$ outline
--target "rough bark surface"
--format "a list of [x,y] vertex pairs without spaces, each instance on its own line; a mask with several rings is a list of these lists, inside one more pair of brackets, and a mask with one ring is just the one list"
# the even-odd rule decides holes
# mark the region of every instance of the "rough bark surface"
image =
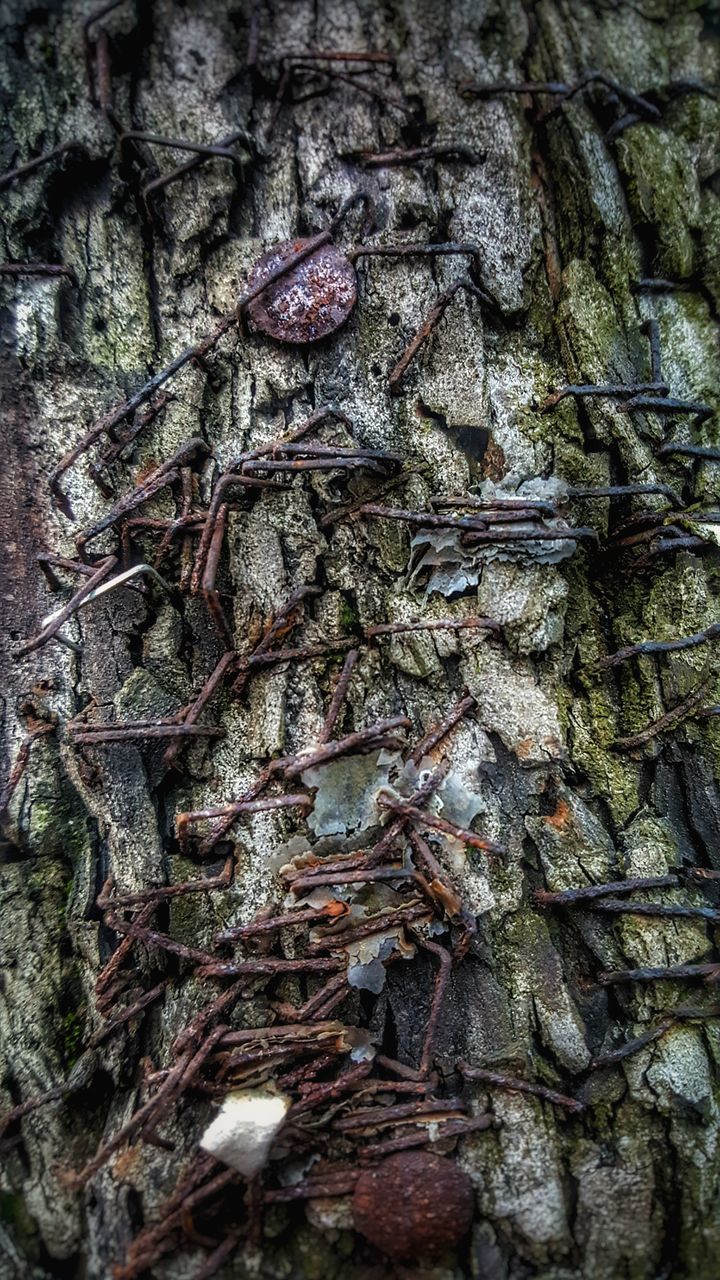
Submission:
[[[681,80],[718,83],[718,8],[710,3],[460,0],[450,8],[421,0],[276,0],[260,6],[259,74],[246,70],[250,8],[224,0],[123,4],[108,15],[115,113],[122,126],[212,143],[243,127],[259,144],[241,184],[226,161],[205,162],[164,193],[152,218],[137,196],[143,182],[176,163],[175,153],[148,148],[141,171],[87,91],[80,4],[3,4],[4,172],[69,140],[79,147],[2,191],[4,260],[66,263],[78,280],[0,277],[4,398],[2,486],[4,775],[8,775],[27,732],[25,701],[58,717],[58,731],[37,740],[4,820],[0,1102],[8,1110],[75,1076],[80,1089],[27,1115],[5,1135],[0,1276],[107,1277],[193,1158],[214,1102],[189,1096],[160,1130],[175,1150],[138,1143],[115,1155],[78,1195],[64,1179],[120,1128],[138,1102],[144,1058],[164,1067],[170,1042],[205,997],[182,963],[168,957],[166,997],[93,1051],[95,977],[118,939],[101,926],[96,894],[109,874],[123,893],[200,874],[174,840],[174,814],[236,797],[271,757],[303,748],[318,732],[340,665],[330,658],[255,674],[241,701],[222,693],[211,713],[227,736],[185,748],[181,768],[163,773],[160,748],[118,744],[79,752],[62,727],[92,696],[101,719],[167,716],[200,688],[222,651],[202,601],[120,590],[89,607],[67,629],[82,653],[53,644],[15,662],[14,650],[58,603],[36,567],[43,550],[74,554],[74,527],[50,499],[48,474],[93,421],[208,330],[233,303],[257,257],[275,242],[321,229],[359,186],[376,201],[376,228],[366,234],[358,210],[339,229],[338,243],[454,240],[478,244],[476,281],[498,301],[495,315],[461,291],[393,397],[386,376],[440,292],[464,270],[462,259],[364,258],[358,264],[360,302],[346,327],[317,347],[291,349],[233,327],[203,364],[190,365],[167,387],[174,397],[113,475],[117,498],[187,439],[203,435],[221,469],[234,454],[282,435],[316,407],[332,403],[349,416],[364,447],[394,449],[419,466],[396,505],[427,510],[430,494],[462,494],[479,481],[557,476],[575,486],[661,481],[710,508],[718,497],[718,466],[655,456],[669,420],[602,401],[565,400],[548,416],[533,408],[552,385],[648,380],[644,318],[658,316],[670,394],[718,405],[718,100],[692,92],[669,100],[659,123],[637,123],[608,145],[606,97],[590,90],[540,124],[528,98],[464,98],[461,81],[572,80],[592,66],[640,93]],[[409,616],[490,615],[503,626],[500,638],[466,632],[409,634],[363,650],[342,720],[345,733],[385,716],[408,714],[415,739],[468,688],[477,704],[450,740],[451,766],[479,801],[477,829],[508,846],[506,859],[442,854],[479,926],[478,941],[454,971],[434,1058],[449,1093],[457,1059],[516,1074],[585,1099],[578,1116],[527,1095],[467,1086],[477,1110],[492,1109],[500,1126],[462,1139],[452,1153],[474,1180],[477,1210],[471,1241],[458,1253],[408,1271],[428,1277],[712,1280],[720,1251],[720,1039],[713,1019],[682,1022],[611,1070],[589,1071],[591,1058],[643,1033],[678,1003],[710,1004],[713,994],[686,982],[595,986],[599,971],[706,961],[715,957],[712,921],[546,911],[532,891],[664,873],[680,865],[720,869],[719,722],[689,719],[634,753],[614,750],[614,739],[641,731],[707,678],[707,704],[720,697],[712,644],[597,672],[597,659],[635,640],[690,635],[717,618],[717,549],[659,556],[639,573],[602,551],[607,530],[635,507],[663,507],[662,497],[573,502],[572,523],[596,527],[601,541],[556,565],[525,558],[487,563],[478,586],[449,601],[410,581],[407,529],[378,519],[319,526],[326,507],[347,494],[333,480],[298,477],[288,493],[263,495],[231,519],[221,581],[238,646],[303,583],[320,584],[299,639],[309,643]],[[384,1275],[382,1261],[339,1216],[298,1204],[268,1212],[262,1249],[241,1243],[220,1274],[288,1277]],[[282,898],[271,855],[306,825],[295,816],[272,813],[235,828],[236,880],[226,893],[182,899],[169,908],[166,931],[194,947]],[[266,143],[280,55],[312,49],[387,51],[396,68],[362,77],[406,105],[405,114],[340,82],[284,106]],[[418,1063],[435,967],[423,956],[391,968],[371,1020],[396,1058]],[[357,153],[452,139],[481,156],[364,170]],[[80,528],[109,509],[82,459],[63,479]],[[191,1235],[155,1272],[173,1278],[198,1275],[205,1253]],[[237,1007],[234,1025],[262,1025],[268,1007],[262,993]],[[687,442],[718,444],[714,418],[695,431],[684,417],[672,429]],[[632,283],[653,274],[686,287],[638,295]],[[708,894],[684,887],[661,900],[708,904]],[[350,491],[373,496],[374,480],[349,480]]]

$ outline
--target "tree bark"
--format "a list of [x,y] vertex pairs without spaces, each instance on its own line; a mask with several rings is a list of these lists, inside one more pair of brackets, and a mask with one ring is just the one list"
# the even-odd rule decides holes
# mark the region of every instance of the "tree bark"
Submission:
[[[705,706],[720,694],[713,642],[599,671],[598,661],[626,644],[698,633],[717,619],[717,549],[704,523],[702,544],[652,558],[640,571],[605,541],[631,511],[664,509],[663,495],[573,499],[567,521],[600,534],[557,564],[524,555],[486,560],[478,583],[452,595],[428,594],[410,572],[412,528],[364,516],[321,525],[328,507],[355,496],[422,512],[433,495],[555,476],[573,487],[665,483],[710,510],[718,499],[718,465],[656,452],[663,438],[713,445],[717,425],[624,409],[618,400],[567,398],[545,415],[536,408],[553,386],[649,381],[645,320],[658,318],[669,395],[718,406],[718,97],[668,92],[670,82],[719,82],[716,3],[463,0],[449,8],[415,0],[377,6],[366,0],[121,4],[89,29],[108,32],[113,102],[110,112],[89,97],[80,4],[4,2],[5,172],[68,142],[75,147],[2,189],[5,262],[64,263],[77,278],[0,275],[5,446],[2,472],[5,777],[38,719],[55,730],[37,737],[4,818],[0,1103],[8,1111],[67,1081],[78,1087],[11,1124],[4,1137],[0,1276],[109,1277],[191,1164],[215,1102],[189,1093],[159,1128],[172,1150],[136,1141],[116,1152],[78,1194],[67,1177],[117,1133],[141,1101],[144,1059],[166,1068],[172,1042],[209,995],[184,960],[138,948],[136,994],[167,976],[165,995],[96,1048],[95,978],[120,939],[103,924],[96,897],[109,875],[122,894],[207,873],[177,846],[174,815],[237,798],[272,758],[302,750],[320,731],[343,655],[258,671],[239,700],[223,687],[209,714],[226,737],[184,746],[179,769],[162,769],[162,743],[76,748],[65,725],[93,698],[98,720],[157,719],[189,702],[223,652],[201,598],[118,588],[66,626],[81,652],[52,643],[18,660],[12,654],[79,583],[60,569],[61,593],[50,592],[36,562],[47,550],[74,557],[74,537],[187,440],[204,437],[220,471],[236,454],[285,435],[317,407],[336,405],[364,448],[397,450],[416,470],[395,493],[376,499],[377,479],[296,477],[284,493],[264,493],[231,514],[219,584],[240,652],[301,585],[321,587],[288,645],[352,636],[362,647],[340,723],[345,734],[385,717],[408,715],[412,743],[469,689],[476,703],[446,742],[454,778],[473,798],[477,830],[508,847],[497,859],[439,840],[435,848],[479,926],[469,953],[454,965],[433,1057],[444,1097],[459,1091],[458,1060],[545,1085],[586,1103],[578,1115],[528,1094],[467,1081],[464,1096],[499,1122],[446,1148],[473,1180],[477,1208],[471,1239],[441,1262],[422,1261],[422,1275],[557,1280],[713,1280],[720,1243],[718,1024],[711,1016],[675,1021],[651,1044],[602,1071],[591,1060],[654,1028],[676,1006],[713,1007],[713,987],[686,980],[597,985],[600,971],[701,963],[717,958],[713,921],[545,908],[533,893],[694,868],[720,870],[719,730],[716,718],[687,718],[633,750],[616,749],[707,681]],[[302,349],[233,326],[209,354],[168,381],[169,401],[112,471],[112,498],[91,483],[87,453],[62,477],[75,522],[51,498],[49,474],[90,425],[217,324],[245,286],[252,263],[272,244],[324,229],[345,199],[362,188],[372,199],[374,226],[355,208],[335,233],[340,248],[402,241],[475,243],[476,257],[359,258],[359,305],[337,335]],[[291,811],[244,819],[231,833],[236,876],[226,892],[173,899],[158,927],[192,948],[284,899],[275,856],[295,836],[314,839],[303,816]],[[217,1274],[303,1277],[384,1274],[381,1256],[350,1229],[346,1211],[297,1203],[266,1210],[261,1245],[244,1237]],[[349,1003],[346,1021],[370,1025],[383,1053],[418,1066],[437,964],[421,950],[412,962],[389,966],[384,991]],[[661,104],[661,115],[604,138],[626,103],[593,84],[543,119],[548,97],[461,93],[463,82],[574,81],[590,67]],[[401,109],[342,80],[296,79],[268,136],[283,55],[323,49],[385,52],[393,58],[359,77]],[[255,141],[241,178],[224,158],[208,159],[145,203],[140,188],[188,157],[144,143],[120,146],[118,127],[213,144],[242,129]],[[391,396],[387,376],[441,293],[470,268],[494,307],[461,290]],[[494,618],[502,633],[417,632],[364,644],[364,628],[385,622],[474,613]],[[477,153],[365,168],[359,154],[450,141]],[[207,1255],[189,1224],[153,1275],[198,1276]],[[271,1010],[261,985],[232,1014],[233,1026],[264,1026]],[[216,1239],[242,1218],[239,1183],[218,1208]],[[712,906],[712,893],[684,883],[658,900]],[[677,287],[638,293],[643,277],[669,278]],[[257,65],[247,67],[254,17],[259,20]],[[304,988],[291,979],[282,997],[301,1004]],[[213,472],[196,465],[205,504]],[[92,551],[117,549],[112,529]],[[167,493],[146,511],[170,513]]]

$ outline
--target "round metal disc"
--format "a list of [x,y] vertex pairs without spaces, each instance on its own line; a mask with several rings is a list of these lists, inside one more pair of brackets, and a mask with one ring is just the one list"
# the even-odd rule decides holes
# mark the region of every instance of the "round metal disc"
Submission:
[[[357,301],[357,281],[355,271],[349,260],[331,243],[320,248],[279,279],[249,304],[248,315],[256,327],[279,341],[296,344],[314,342],[332,333],[345,323]],[[307,239],[297,239],[279,244],[264,254],[253,266],[247,283],[252,289],[308,243]]]

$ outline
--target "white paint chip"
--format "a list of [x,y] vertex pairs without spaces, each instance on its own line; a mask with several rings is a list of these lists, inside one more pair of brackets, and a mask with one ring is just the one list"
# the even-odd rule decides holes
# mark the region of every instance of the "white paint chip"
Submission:
[[248,1178],[252,1178],[266,1163],[272,1143],[283,1123],[290,1104],[289,1097],[264,1088],[230,1093],[224,1100],[218,1114],[208,1127],[200,1140],[201,1148]]

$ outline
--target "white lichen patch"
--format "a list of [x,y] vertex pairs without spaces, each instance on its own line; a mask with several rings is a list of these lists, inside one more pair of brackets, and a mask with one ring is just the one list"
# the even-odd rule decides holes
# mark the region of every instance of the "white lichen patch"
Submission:
[[626,1065],[626,1074],[633,1094],[656,1106],[665,1114],[674,1114],[679,1101],[707,1120],[717,1113],[717,1104],[714,1099],[714,1086],[707,1054],[698,1029],[690,1026],[673,1027],[650,1051],[628,1061]]
[[377,803],[378,794],[387,784],[391,766],[399,758],[385,752],[377,752],[367,755],[356,755],[306,770],[301,776],[304,786],[316,789],[313,809],[308,818],[308,825],[315,836],[327,836],[365,829],[379,821],[380,813]]
[[282,1125],[291,1102],[290,1098],[267,1088],[231,1093],[225,1098],[219,1112],[200,1138],[200,1147],[250,1180],[265,1166],[273,1142]]
[[561,643],[564,632],[564,621],[568,590],[566,580],[551,567],[496,560],[492,565],[487,565],[478,586],[478,612],[491,618],[502,626],[504,638],[514,651],[525,654],[543,652],[553,645]]
[[542,688],[537,674],[526,660],[514,659],[506,652],[486,646],[476,652],[461,667],[470,692],[476,697],[478,718],[487,731],[497,733],[505,746],[516,754],[522,764],[535,765],[561,758],[564,753],[563,738],[556,701]]
[[480,1192],[480,1207],[495,1220],[506,1220],[516,1239],[532,1246],[552,1246],[559,1249],[570,1243],[558,1149],[552,1129],[538,1120],[539,1103],[521,1095],[497,1093],[493,1099],[493,1110],[503,1125],[498,1134],[500,1158],[477,1152],[484,1174],[484,1186]]

